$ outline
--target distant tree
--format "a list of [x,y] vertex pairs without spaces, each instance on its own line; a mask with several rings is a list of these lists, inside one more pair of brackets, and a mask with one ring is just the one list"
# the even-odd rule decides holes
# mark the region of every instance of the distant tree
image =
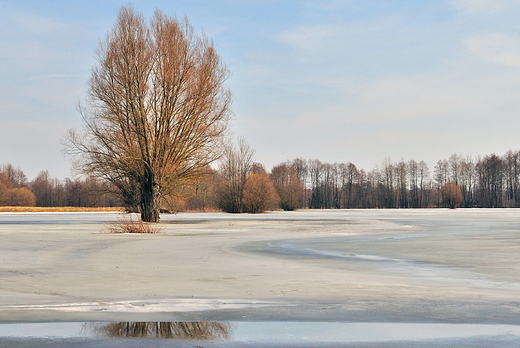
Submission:
[[388,157],[383,160],[382,167],[381,175],[382,181],[382,195],[384,202],[384,208],[393,208],[397,207],[396,182],[396,167]]
[[475,178],[475,164],[470,156],[464,157],[461,156],[460,171],[460,175],[459,186],[461,189],[463,197],[463,201],[462,206],[470,208],[474,206],[474,200]]
[[394,165],[394,169],[396,186],[397,202],[397,207],[402,208],[409,208],[408,201],[408,167],[407,163],[403,160],[402,160]]
[[447,160],[439,160],[434,167],[433,178],[435,183],[436,203],[436,207],[440,207],[442,203],[441,190],[445,183],[449,182],[449,164]]
[[21,206],[30,207],[35,206],[36,201],[36,197],[28,188],[24,187],[20,187],[14,188],[8,190],[5,196],[5,206]]
[[431,188],[431,184],[430,171],[428,165],[424,161],[420,161],[418,165],[419,186],[420,190],[419,207],[429,207],[429,201]]
[[[9,164],[0,166],[0,206],[31,206],[35,204],[31,201],[34,195],[25,187],[27,186],[27,178],[24,172],[20,168],[16,168]],[[22,188],[25,188],[24,190],[18,190]],[[24,197],[29,199],[23,199]]]
[[[351,208],[356,204],[352,201],[355,199],[355,195],[356,183],[359,184],[356,179],[360,178],[359,177],[359,172],[354,164],[350,162],[346,164],[340,164],[339,169],[340,174],[341,178],[341,191],[342,203],[340,204],[342,208]],[[358,190],[359,190],[359,185],[357,186]]]
[[516,207],[520,206],[520,151],[507,151],[503,158],[506,180],[507,198],[511,204],[508,205]]
[[305,188],[303,182],[299,177],[296,169],[288,163],[282,163],[272,168],[270,176],[271,181],[273,184],[280,199],[280,206],[283,210],[290,211],[302,208],[304,203],[304,194]]
[[0,173],[3,173],[4,182],[8,187],[15,188],[25,187],[27,184],[27,178],[24,172],[19,168],[14,168],[11,164],[7,164],[0,167]]
[[48,171],[41,171],[35,179],[31,182],[30,187],[36,198],[36,206],[43,207],[47,207],[54,206],[53,201],[53,188],[51,183],[52,179]]
[[6,196],[7,192],[9,189],[2,179],[2,173],[0,173],[0,206],[5,206],[6,204]]
[[296,171],[299,178],[303,184],[304,189],[303,196],[302,201],[303,199],[303,206],[306,207],[308,206],[308,194],[307,189],[309,170],[307,161],[301,158],[297,158],[291,161],[291,165]]
[[84,123],[84,132],[80,134],[71,131],[69,138],[69,152],[77,157],[77,168],[83,173],[103,179],[121,195],[126,205],[133,207],[138,206],[143,222],[158,222],[162,198],[181,186],[201,175],[201,170],[218,158],[217,143],[225,132],[230,113],[231,93],[223,85],[229,74],[213,44],[204,34],[197,35],[188,20],[181,21],[167,16],[157,9],[148,27],[142,15],[137,13],[130,7],[122,7],[114,27],[97,50],[98,65],[94,69],[89,83],[88,106],[80,109]]
[[459,182],[461,178],[462,174],[462,167],[463,157],[459,155],[455,154],[453,154],[448,160],[448,169],[450,173],[451,179],[450,177],[450,182],[454,183],[455,185],[459,186]]
[[420,198],[419,175],[419,166],[416,161],[412,159],[407,163],[409,179],[410,203],[410,207],[415,208],[420,208]]
[[171,195],[165,196],[161,210],[165,212],[192,211],[198,211],[215,210],[213,195],[214,191],[214,187],[217,179],[216,171],[210,167],[206,168],[207,173],[196,180],[176,189],[176,195]]
[[41,207],[58,207],[66,205],[66,193],[65,188],[61,181],[56,178],[51,177],[48,171],[46,170],[40,172],[34,180],[28,184],[29,188],[34,194],[36,198],[36,206]]
[[503,191],[505,173],[504,172],[505,164],[501,158],[494,153],[479,160],[475,167],[478,178],[477,193],[477,197],[480,206],[493,208],[502,207]]
[[443,201],[444,204],[451,209],[455,209],[459,206],[463,199],[461,190],[458,186],[452,183],[445,183],[441,189],[441,193]]
[[253,167],[253,159],[254,151],[242,137],[238,142],[238,147],[231,143],[225,144],[222,157],[220,160],[216,181],[214,197],[216,205],[225,212],[234,213],[239,213],[243,211],[244,188],[248,177]]
[[260,166],[255,166],[246,181],[244,188],[243,206],[242,211],[248,213],[261,213],[270,210],[276,209],[279,203],[279,197],[265,170]]
[[324,164],[317,159],[312,159],[314,160],[309,160],[307,166],[310,179],[311,191],[310,198],[309,207],[315,209],[324,208],[325,204],[325,198],[323,181],[324,177]]

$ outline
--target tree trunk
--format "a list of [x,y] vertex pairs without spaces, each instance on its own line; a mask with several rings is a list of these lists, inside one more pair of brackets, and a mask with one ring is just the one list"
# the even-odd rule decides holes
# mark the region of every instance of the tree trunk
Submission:
[[155,223],[159,222],[160,216],[160,202],[156,183],[155,182],[153,173],[149,172],[145,176],[140,188],[141,192],[140,208],[141,214],[141,220],[144,222],[151,222]]

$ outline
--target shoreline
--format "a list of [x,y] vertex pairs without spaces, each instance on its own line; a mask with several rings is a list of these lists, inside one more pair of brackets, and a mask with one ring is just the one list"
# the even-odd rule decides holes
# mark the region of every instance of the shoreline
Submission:
[[126,208],[120,207],[30,207],[8,206],[0,206],[0,213],[47,213],[51,212],[56,213],[63,213],[67,212],[71,213],[86,212],[124,212]]

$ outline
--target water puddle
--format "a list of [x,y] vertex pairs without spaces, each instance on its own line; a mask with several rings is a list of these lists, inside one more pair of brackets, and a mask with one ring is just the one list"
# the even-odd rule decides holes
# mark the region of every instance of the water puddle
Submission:
[[392,342],[486,338],[504,338],[520,340],[520,326],[512,325],[468,324],[392,323],[349,323],[327,322],[202,322],[102,322],[18,323],[0,324],[0,343],[4,338],[17,339],[40,338],[52,339],[71,338],[124,338],[185,340],[194,341],[218,341],[234,343],[246,342],[253,343],[288,343],[295,344]]

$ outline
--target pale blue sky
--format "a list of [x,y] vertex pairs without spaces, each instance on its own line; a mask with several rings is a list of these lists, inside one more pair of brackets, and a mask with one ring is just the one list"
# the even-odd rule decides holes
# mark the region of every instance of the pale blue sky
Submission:
[[[509,0],[383,1],[271,1],[267,0],[159,1],[132,1],[134,8],[149,18],[156,7],[171,15],[187,15],[197,30],[203,29],[212,39],[232,74],[228,84],[234,95],[232,131],[243,136],[256,151],[256,159],[269,169],[280,162],[298,157],[318,159],[329,162],[351,162],[368,171],[386,158],[425,161],[432,167],[437,160],[447,158],[454,153],[475,156],[520,149],[520,2]],[[11,163],[22,168],[31,180],[43,169],[60,178],[70,176],[70,160],[62,155],[60,141],[69,129],[82,125],[75,104],[85,96],[86,84],[95,61],[94,52],[99,42],[112,27],[119,8],[128,1],[0,1],[0,163]]]

